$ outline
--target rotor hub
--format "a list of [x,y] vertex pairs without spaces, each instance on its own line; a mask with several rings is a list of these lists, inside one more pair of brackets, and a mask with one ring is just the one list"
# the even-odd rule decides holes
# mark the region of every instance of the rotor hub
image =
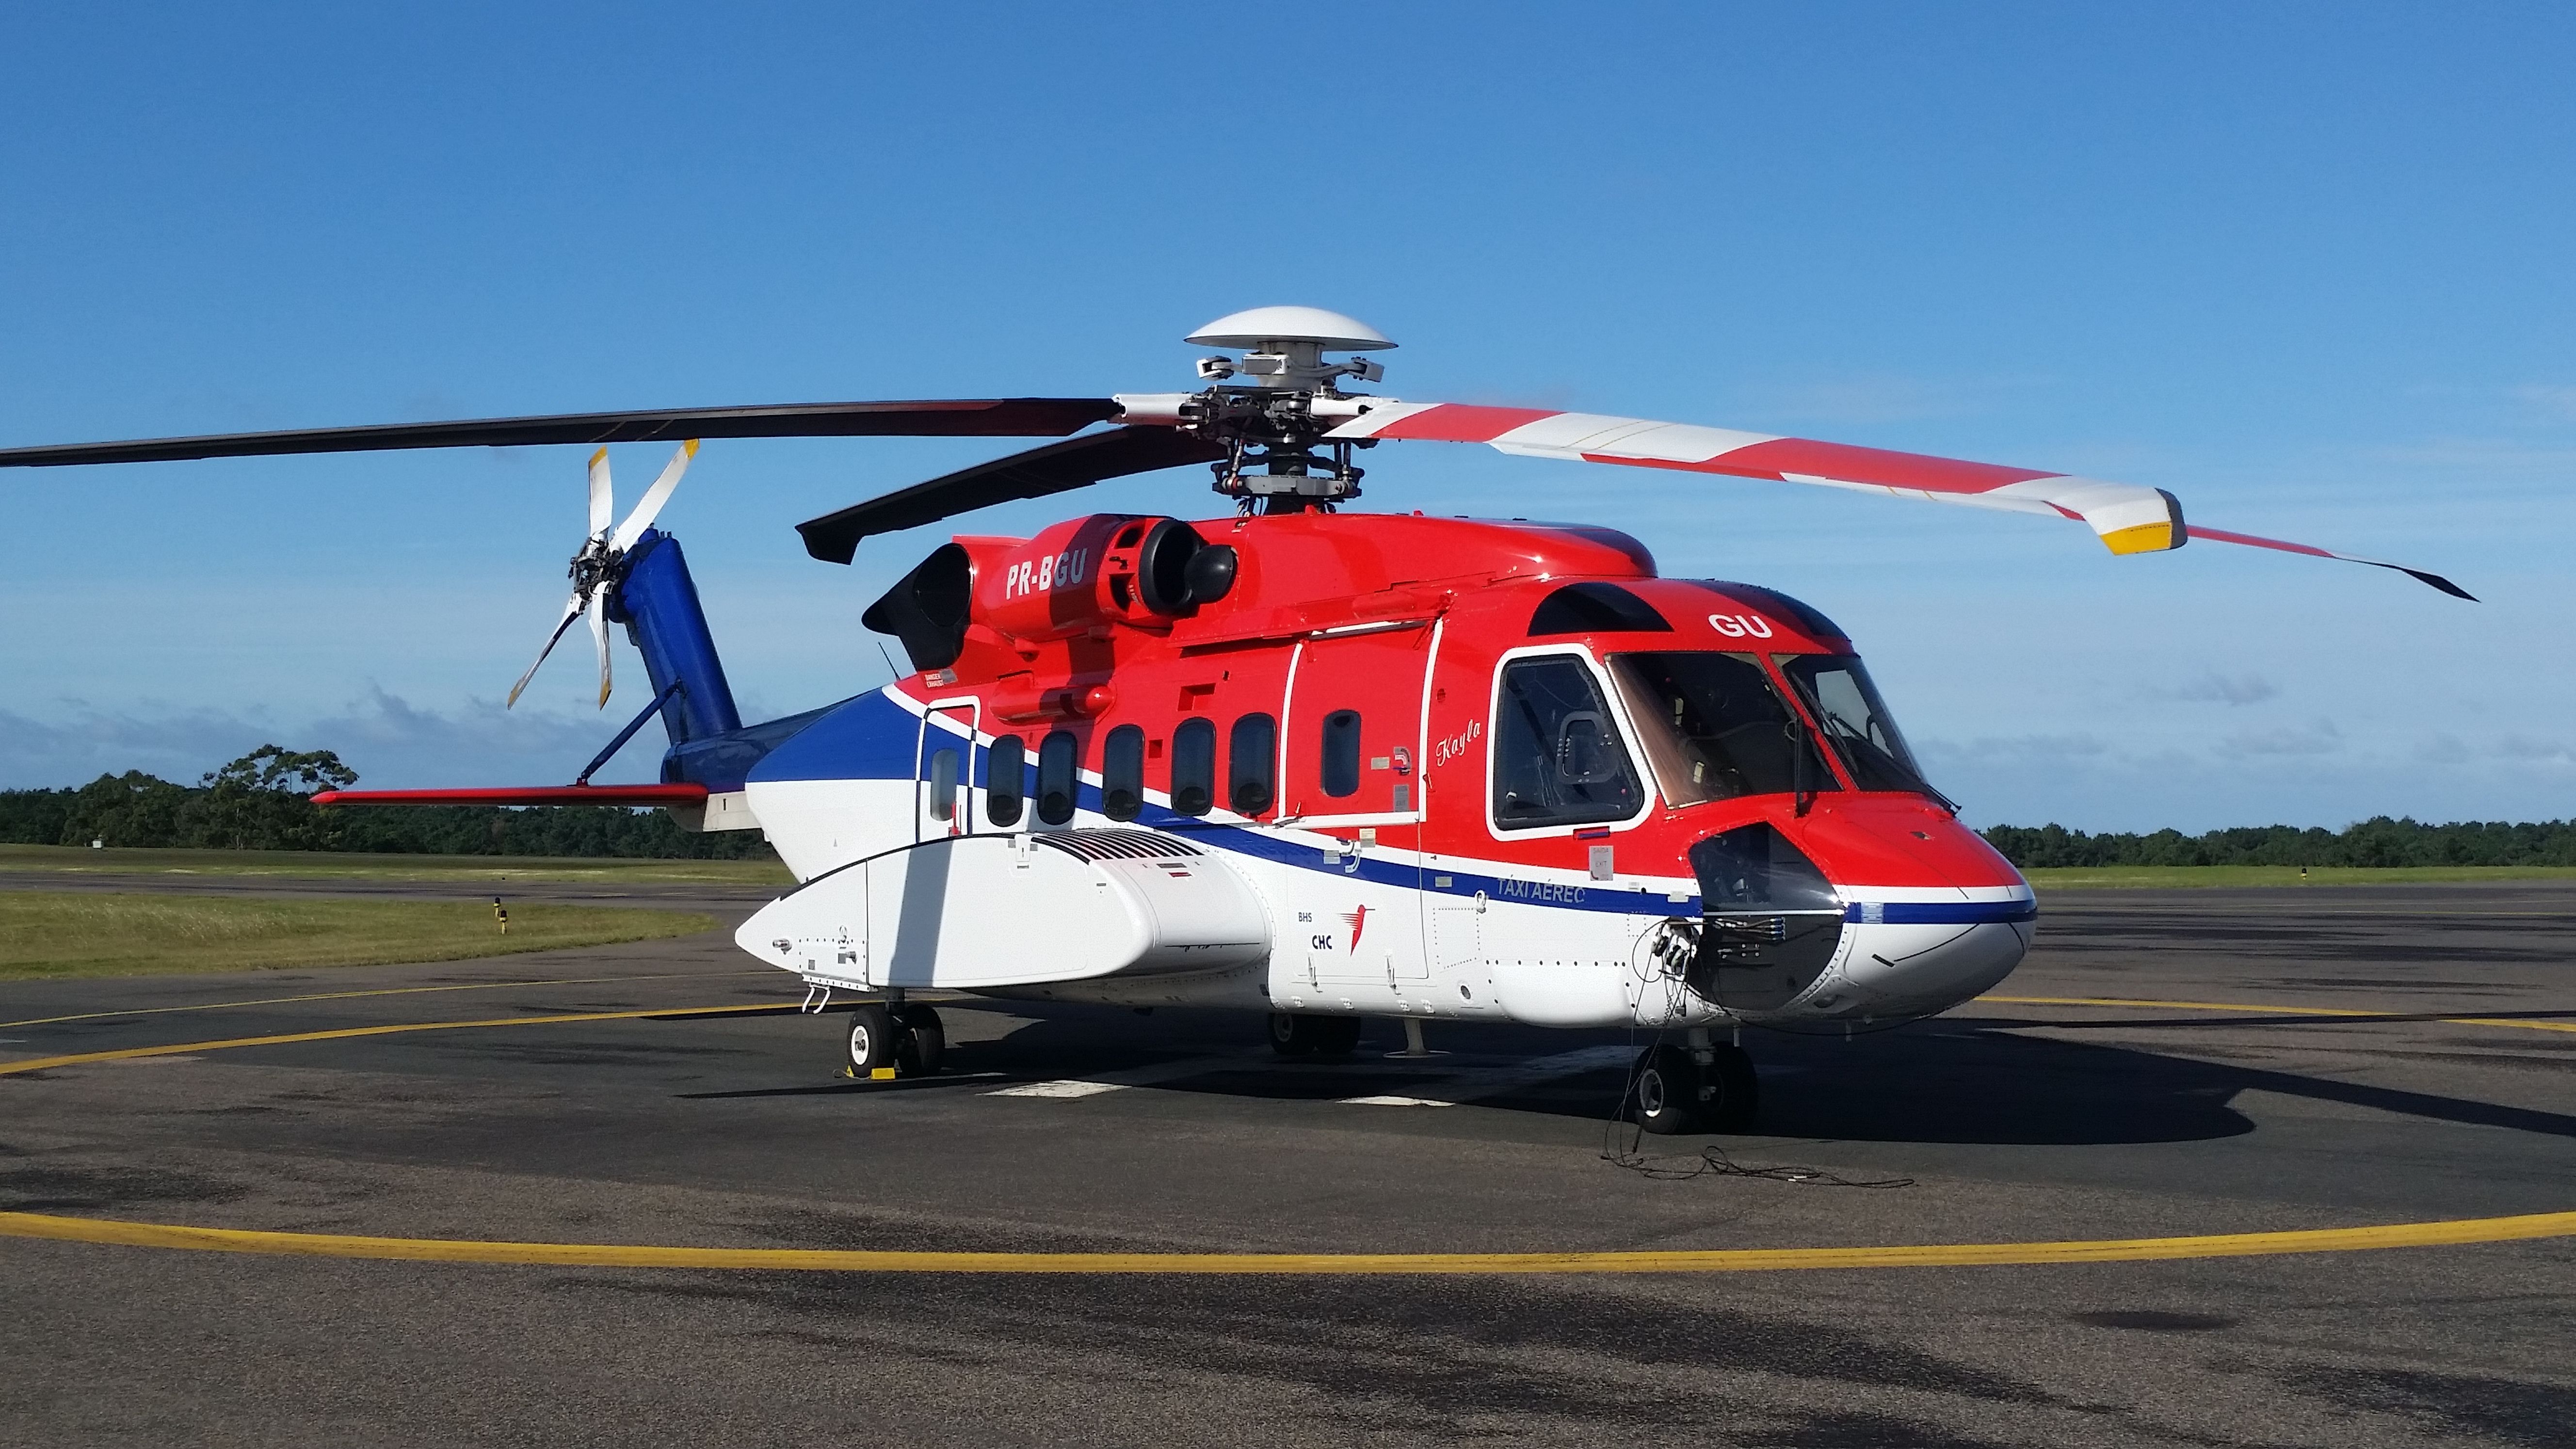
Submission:
[[1373,443],[1323,440],[1338,420],[1317,417],[1316,400],[1345,398],[1337,384],[1343,377],[1371,383],[1384,378],[1382,364],[1358,357],[1329,362],[1325,353],[1383,350],[1397,345],[1372,328],[1342,314],[1307,307],[1265,307],[1229,315],[1204,326],[1185,340],[1196,344],[1243,349],[1240,356],[1213,355],[1198,360],[1198,375],[1216,385],[1186,398],[1177,409],[1182,427],[1228,448],[1228,457],[1213,465],[1214,490],[1249,510],[1257,506],[1274,513],[1328,508],[1358,494],[1363,470],[1351,464],[1352,449]]

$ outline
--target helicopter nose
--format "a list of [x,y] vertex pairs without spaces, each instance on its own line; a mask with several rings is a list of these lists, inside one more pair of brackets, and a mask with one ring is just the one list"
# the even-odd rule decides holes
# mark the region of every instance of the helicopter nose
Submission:
[[1812,810],[1714,834],[1695,844],[1688,855],[1702,886],[1704,915],[1695,985],[1715,1007],[1741,1018],[1897,1021],[1935,1014],[1990,989],[2014,969],[2028,949],[2037,907],[2029,884],[1982,840],[1929,800],[1865,796],[1816,804]]
[[[1935,1014],[1992,989],[2017,966],[2031,944],[2031,920],[1873,922],[1865,919],[1844,925],[1849,945],[1840,965],[1803,1003],[1810,1013],[1840,1020],[1907,1020]],[[2019,914],[2011,904],[1999,902],[1985,909],[1988,914]],[[1852,908],[1856,912],[1868,912],[1865,902]]]

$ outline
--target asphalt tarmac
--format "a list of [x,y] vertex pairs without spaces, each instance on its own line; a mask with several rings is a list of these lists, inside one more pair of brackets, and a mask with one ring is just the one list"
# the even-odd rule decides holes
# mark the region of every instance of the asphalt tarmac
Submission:
[[[1853,1041],[1748,1033],[1766,1096],[1757,1133],[1642,1144],[1683,1171],[1712,1143],[1738,1164],[1804,1174],[1651,1176],[1603,1159],[1627,1036],[1434,1026],[1430,1061],[1387,1060],[1401,1032],[1381,1021],[1349,1064],[1275,1062],[1250,1018],[949,1002],[950,1068],[938,1078],[871,1084],[838,1079],[840,1017],[796,1014],[801,987],[731,951],[727,935],[409,967],[0,985],[0,1210],[135,1222],[403,1239],[1033,1253],[1511,1253],[2127,1240],[2434,1222],[2576,1209],[2576,882],[2064,894],[2044,899],[2039,949],[1993,1000]],[[354,1260],[0,1237],[0,1439],[13,1444],[1017,1444],[2564,1445],[2576,1437],[2576,1237],[2261,1256],[1728,1272],[1416,1275],[813,1272]],[[8,1074],[34,1058],[381,1027],[579,1015],[593,1018],[222,1045]],[[635,886],[622,898],[743,915],[764,890]],[[448,887],[330,883],[323,890],[434,896]]]

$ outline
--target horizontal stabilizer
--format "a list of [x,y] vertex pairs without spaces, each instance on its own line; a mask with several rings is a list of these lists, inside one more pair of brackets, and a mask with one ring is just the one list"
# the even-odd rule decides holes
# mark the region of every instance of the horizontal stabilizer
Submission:
[[507,787],[373,791],[323,791],[311,797],[315,805],[427,805],[506,806],[568,805],[639,807],[645,806],[702,807],[711,793],[705,785],[693,783],[662,784]]

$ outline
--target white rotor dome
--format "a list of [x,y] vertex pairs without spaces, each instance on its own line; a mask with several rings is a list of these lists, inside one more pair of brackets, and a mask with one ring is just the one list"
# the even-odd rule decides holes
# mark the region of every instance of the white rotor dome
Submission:
[[1359,351],[1393,348],[1397,345],[1371,327],[1348,316],[1320,308],[1297,306],[1268,306],[1237,312],[1208,323],[1183,340],[1193,345],[1248,348],[1271,342],[1309,342],[1325,350]]

